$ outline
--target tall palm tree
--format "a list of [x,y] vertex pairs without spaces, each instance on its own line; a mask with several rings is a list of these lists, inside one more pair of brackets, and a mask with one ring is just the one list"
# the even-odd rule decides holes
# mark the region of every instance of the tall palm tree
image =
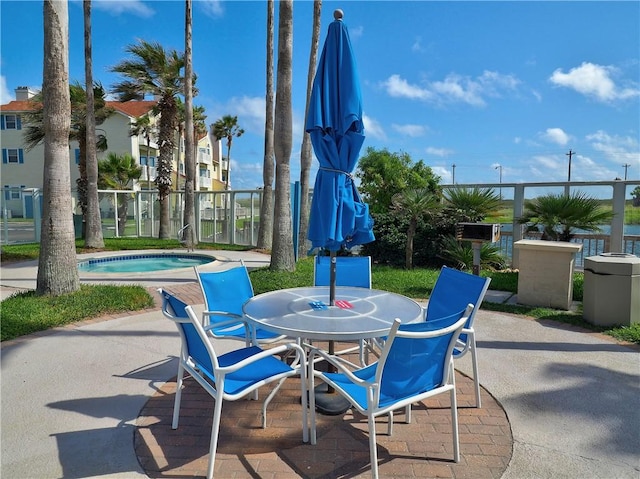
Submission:
[[181,70],[184,66],[184,57],[175,50],[166,51],[159,43],[150,43],[140,39],[138,44],[130,45],[125,49],[132,57],[119,63],[111,68],[112,72],[119,73],[126,78],[115,84],[112,89],[123,101],[143,99],[146,93],[159,98],[154,113],[159,114],[159,138],[160,152],[157,167],[156,184],[159,192],[160,210],[159,238],[167,240],[170,236],[170,207],[169,203],[172,181],[171,177],[173,154],[175,146],[176,104],[178,96],[182,94],[184,89],[184,79],[181,75]]
[[418,221],[426,216],[432,216],[436,211],[440,209],[440,198],[430,190],[426,188],[406,190],[393,196],[392,201],[392,209],[401,215],[407,217],[409,224],[406,234],[405,261],[405,269],[412,269],[413,265],[413,250],[414,240],[418,225]]
[[144,138],[146,147],[146,165],[147,187],[149,191],[151,190],[150,183],[150,167],[149,163],[150,153],[150,144],[153,137],[155,141],[156,131],[156,127],[152,122],[149,114],[146,114],[135,119],[130,129],[129,136],[141,136]]
[[273,232],[273,200],[274,158],[274,80],[274,61],[273,57],[274,47],[274,0],[267,0],[267,45],[265,115],[265,138],[263,168],[263,190],[260,211],[260,218],[257,247],[265,249],[271,249]]
[[213,133],[217,139],[226,139],[227,153],[227,172],[226,176],[225,189],[229,190],[231,164],[230,155],[231,148],[234,137],[239,137],[244,134],[244,130],[238,126],[238,116],[225,115],[214,123],[211,128]]
[[43,97],[44,161],[43,184],[43,204],[41,238],[36,287],[37,294],[57,296],[79,290],[80,286],[76,260],[75,237],[71,207],[71,188],[69,158],[70,101],[68,79],[68,2],[45,0],[43,8],[44,40]]
[[[303,132],[303,139],[301,151],[301,172],[300,176],[301,196],[298,253],[299,257],[304,257],[307,249],[307,234],[310,208],[309,193],[309,179],[312,160],[312,148],[310,136],[307,132]],[[308,110],[315,73],[318,48],[320,34],[321,14],[322,0],[314,0],[313,30],[308,71],[306,105],[305,112]]]
[[183,228],[186,227],[185,241],[188,249],[193,249],[195,241],[195,194],[196,166],[194,132],[193,93],[192,43],[192,4],[191,0],[185,0],[185,78],[184,87],[185,109],[185,172],[186,178],[184,190],[184,201]]
[[95,100],[94,89],[87,86],[93,85],[92,60],[91,13],[91,0],[83,0],[84,26],[85,70],[85,79],[87,103],[86,114],[86,198],[85,225],[85,248],[104,248],[97,182],[98,174],[97,163],[96,130]]
[[[98,183],[101,188],[105,189],[126,190],[131,188],[134,180],[141,178],[142,170],[135,159],[129,154],[119,155],[115,153],[109,153],[106,158],[98,163],[99,177]],[[128,210],[128,203],[131,193],[119,193],[117,196],[117,206],[116,204],[118,235],[124,234]]]
[[290,192],[290,159],[292,148],[292,105],[291,98],[292,76],[293,24],[293,0],[281,0],[279,6],[278,51],[275,112],[274,147],[276,166],[275,199],[273,234],[273,243],[270,268],[274,270],[295,271],[295,265],[292,236],[292,224],[290,212],[291,203]]

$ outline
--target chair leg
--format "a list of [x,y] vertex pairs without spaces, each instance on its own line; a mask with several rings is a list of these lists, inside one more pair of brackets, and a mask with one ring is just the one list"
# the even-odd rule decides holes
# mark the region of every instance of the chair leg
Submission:
[[174,402],[174,406],[172,422],[172,429],[177,429],[179,421],[179,415],[183,385],[184,368],[182,362],[179,363],[177,378],[176,383],[176,390]]
[[371,471],[372,479],[378,479],[377,447],[375,423],[375,419],[373,414],[369,413],[368,417],[369,437],[370,453]]
[[470,350],[472,361],[474,381],[476,401],[476,407],[481,409],[481,402],[480,385],[478,371],[478,364],[476,351],[476,347],[475,336],[471,333],[470,338]]
[[309,401],[310,429],[310,441],[312,445],[316,445],[317,442],[316,427],[315,394],[314,393],[314,362],[312,359],[308,364],[308,368],[307,379],[308,383],[307,388]]
[[262,428],[265,429],[266,427],[266,421],[267,409],[268,405],[283,384],[287,378],[285,377],[279,381],[273,389],[269,394],[265,400],[262,407]]
[[218,397],[214,398],[214,413],[213,420],[210,443],[209,460],[206,479],[212,479],[213,477],[218,438],[220,425],[222,405],[223,401],[222,397],[224,384],[220,384],[218,392]]
[[454,455],[454,460],[457,464],[460,460],[459,443],[459,431],[457,409],[457,399],[456,388],[455,373],[453,357],[450,358],[449,373],[449,380],[452,387],[450,391],[451,415],[453,443]]
[[450,392],[451,404],[451,412],[452,430],[453,442],[454,456],[454,460],[457,464],[460,460],[459,443],[459,432],[457,410],[457,400],[456,395],[455,384]]

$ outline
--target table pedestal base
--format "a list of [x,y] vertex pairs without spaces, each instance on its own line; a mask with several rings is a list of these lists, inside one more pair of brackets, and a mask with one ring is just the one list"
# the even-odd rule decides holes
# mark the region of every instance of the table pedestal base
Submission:
[[339,415],[344,414],[347,410],[351,408],[351,403],[338,393],[334,391],[329,393],[329,388],[326,383],[322,383],[314,388],[316,412],[326,415]]

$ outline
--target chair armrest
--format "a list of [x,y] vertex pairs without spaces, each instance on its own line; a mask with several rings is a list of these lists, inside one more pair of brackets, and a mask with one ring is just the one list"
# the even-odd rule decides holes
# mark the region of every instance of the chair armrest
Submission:
[[261,352],[251,356],[231,366],[217,368],[219,372],[226,374],[233,372],[259,360],[269,357],[288,350],[296,350],[296,351],[304,368],[304,360],[305,354],[303,349],[298,345],[294,343],[287,343],[272,348],[261,350]]
[[[359,369],[360,367],[342,358],[336,356],[330,355],[324,351],[317,348],[312,348],[309,354],[308,361],[309,364],[314,364],[315,361],[314,356],[319,356],[334,366],[335,366],[338,371],[346,376],[352,382],[362,386],[367,386],[372,384],[371,382],[363,380],[354,375],[352,371],[347,368],[347,364],[350,368]],[[314,375],[317,375],[322,372],[314,370]]]
[[205,317],[210,316],[226,317],[229,318],[225,320],[215,321],[212,325],[211,323],[204,327],[205,332],[214,328],[229,327],[240,324],[248,325],[248,323],[244,320],[243,316],[223,311],[204,311],[202,314],[204,319]]

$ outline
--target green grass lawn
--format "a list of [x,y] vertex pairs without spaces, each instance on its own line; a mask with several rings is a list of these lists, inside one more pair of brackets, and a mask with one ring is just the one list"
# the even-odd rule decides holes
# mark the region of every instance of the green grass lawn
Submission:
[[[153,300],[143,287],[135,286],[95,286],[83,285],[80,291],[56,298],[38,297],[32,292],[22,293],[0,302],[0,333],[2,341],[41,330],[110,313],[141,310],[153,304]],[[372,283],[374,288],[395,292],[419,300],[427,300],[439,273],[437,269],[416,268],[411,271],[374,264],[372,271]],[[484,302],[481,308],[515,314],[525,315],[538,319],[549,319],[572,324],[608,334],[620,340],[640,344],[640,324],[618,328],[599,328],[584,322],[580,311],[574,313],[542,308]],[[297,263],[295,272],[278,272],[264,268],[252,271],[250,277],[256,294],[278,289],[301,286],[310,286],[313,282],[313,258],[304,258]],[[182,246],[175,240],[161,240],[150,238],[121,238],[117,239],[105,239],[105,250],[172,249]],[[38,259],[39,244],[2,246],[1,258],[3,263]],[[493,272],[483,271],[483,275],[492,277],[490,289],[517,293],[518,272],[509,271]],[[583,273],[577,273],[574,277],[574,300],[582,301]],[[203,244],[199,249],[229,249],[229,245]],[[75,243],[78,253],[89,252],[82,248],[83,242],[79,240]],[[234,247],[235,250],[247,250],[247,247]]]

